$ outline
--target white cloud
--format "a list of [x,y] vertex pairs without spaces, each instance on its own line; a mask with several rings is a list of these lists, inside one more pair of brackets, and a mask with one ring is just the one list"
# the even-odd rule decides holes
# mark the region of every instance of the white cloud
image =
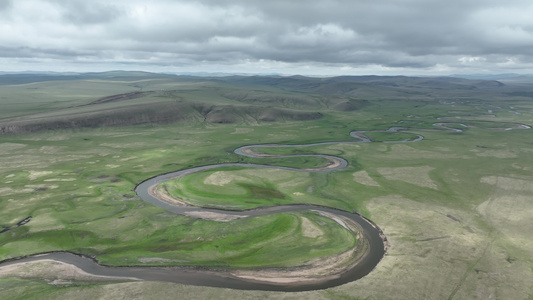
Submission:
[[468,57],[462,57],[458,59],[462,64],[468,64],[482,62],[486,61],[486,59],[482,57],[477,56],[475,57],[470,56]]
[[347,0],[269,1],[223,0],[182,1],[160,0],[149,1],[139,0],[28,0],[6,1],[0,3],[0,56],[4,69],[43,67],[55,68],[67,66],[81,70],[97,67],[105,68],[128,67],[149,70],[173,68],[238,70],[266,69],[292,73],[305,72],[329,73],[334,72],[404,73],[459,72],[516,71],[523,72],[533,65],[533,56],[530,50],[533,45],[533,6],[529,1],[463,0],[355,1]]

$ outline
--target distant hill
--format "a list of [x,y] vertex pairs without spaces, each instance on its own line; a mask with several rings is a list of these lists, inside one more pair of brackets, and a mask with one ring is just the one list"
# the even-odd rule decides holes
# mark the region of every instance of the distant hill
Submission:
[[204,77],[124,71],[71,74],[51,73],[27,74],[0,74],[1,109],[0,116],[0,133],[15,133],[68,128],[149,124],[160,124],[174,122],[243,123],[301,121],[321,118],[329,112],[359,110],[382,101],[400,101],[405,99],[429,102],[452,99],[483,99],[487,101],[496,97],[516,97],[527,99],[533,97],[533,87],[511,81],[484,80],[449,77],[365,76],[345,76],[322,78],[299,76],[221,76]]
[[512,83],[513,82],[529,83],[533,83],[533,74],[524,74],[508,73],[503,74],[478,74],[456,75],[452,75],[455,77],[468,79],[473,80],[495,80],[499,81]]

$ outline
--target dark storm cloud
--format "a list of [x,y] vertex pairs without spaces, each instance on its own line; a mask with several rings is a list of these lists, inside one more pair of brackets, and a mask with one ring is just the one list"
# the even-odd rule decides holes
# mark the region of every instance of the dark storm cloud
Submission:
[[21,49],[21,57],[32,55],[66,62],[80,62],[102,61],[106,63],[138,64],[141,68],[152,65],[165,66],[230,65],[248,67],[258,65],[265,67],[282,65],[286,69],[305,67],[309,70],[378,66],[385,69],[412,70],[448,70],[452,72],[476,70],[507,70],[531,63],[530,49],[533,45],[533,4],[524,0],[497,1],[491,0],[455,0],[451,1],[421,0],[357,1],[348,0],[268,1],[233,0],[174,1],[109,0],[103,1],[18,0],[0,7],[7,17],[0,21],[2,32],[0,54],[4,65]]

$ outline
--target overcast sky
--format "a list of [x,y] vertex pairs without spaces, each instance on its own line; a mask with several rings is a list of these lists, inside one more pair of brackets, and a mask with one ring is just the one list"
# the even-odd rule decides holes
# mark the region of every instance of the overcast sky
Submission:
[[139,70],[161,72],[231,72],[301,74],[305,75],[380,74],[430,75],[486,73],[533,73],[533,1],[527,0],[263,0],[205,0],[199,1],[151,0],[0,0],[0,71],[48,70],[67,71]]

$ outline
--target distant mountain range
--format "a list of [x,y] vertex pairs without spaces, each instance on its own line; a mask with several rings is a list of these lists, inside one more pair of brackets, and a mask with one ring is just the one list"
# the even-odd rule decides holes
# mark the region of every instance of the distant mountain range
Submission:
[[267,76],[229,75],[194,76],[133,71],[112,71],[87,73],[58,73],[50,72],[7,74],[0,75],[1,106],[0,133],[16,133],[55,129],[146,124],[162,124],[174,122],[247,123],[306,120],[320,119],[329,112],[358,110],[370,105],[382,105],[391,101],[416,101],[423,103],[458,101],[488,102],[497,99],[512,99],[529,102],[533,96],[533,76],[527,76],[507,74],[503,80],[494,80],[497,76],[486,79],[468,79],[456,77],[361,76],[316,77],[271,75]]
[[[85,76],[91,74],[95,76],[106,74],[109,76],[125,75],[130,76],[146,76],[147,74],[156,75],[154,74],[167,75],[202,77],[231,77],[235,76],[252,77],[256,76],[267,77],[275,76],[284,77],[320,78],[359,77],[363,78],[378,77],[386,78],[399,77],[408,77],[406,76],[398,75],[394,76],[366,75],[357,75],[321,76],[310,76],[290,75],[278,73],[239,73],[217,72],[167,72],[159,73],[140,71],[134,71],[112,70],[113,71],[99,72],[66,72],[44,71],[14,71],[12,72],[0,71],[0,75],[35,75],[58,76],[70,76],[83,75]],[[528,80],[533,81],[533,74],[501,73],[503,74],[454,74],[446,76],[429,76],[425,75],[415,76],[407,76],[410,77],[430,78],[437,77],[447,77],[460,78],[474,80]]]

